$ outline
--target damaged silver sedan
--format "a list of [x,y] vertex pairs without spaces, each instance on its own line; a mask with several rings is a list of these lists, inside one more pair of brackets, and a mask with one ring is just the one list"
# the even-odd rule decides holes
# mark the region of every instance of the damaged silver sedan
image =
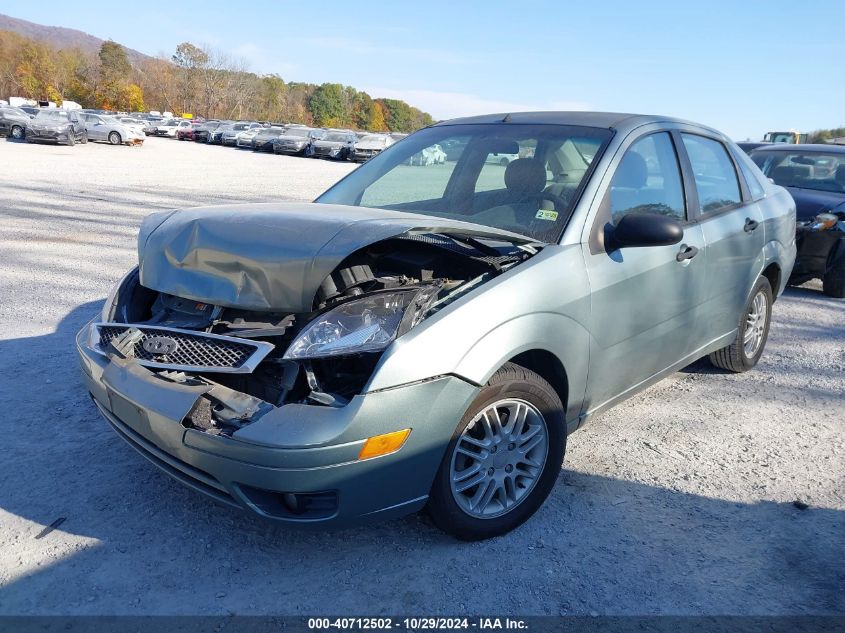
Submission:
[[[103,415],[120,436],[163,471],[221,502],[288,524],[345,525],[399,516],[427,507],[436,525],[462,539],[479,539],[505,533],[528,519],[548,497],[560,471],[567,435],[591,417],[695,359],[710,354],[713,364],[737,372],[752,368],[763,353],[773,301],[783,289],[794,259],[794,205],[785,190],[769,182],[733,143],[709,128],[665,118],[595,113],[531,113],[458,120],[427,128],[383,151],[310,204],[291,203],[200,208],[150,214],[138,236],[139,265],[114,288],[98,318],[78,333],[77,345],[88,389]],[[414,166],[410,158],[432,147],[459,147],[441,164]],[[711,169],[703,181],[694,163],[704,155]],[[502,153],[519,157],[504,166],[488,158]]]

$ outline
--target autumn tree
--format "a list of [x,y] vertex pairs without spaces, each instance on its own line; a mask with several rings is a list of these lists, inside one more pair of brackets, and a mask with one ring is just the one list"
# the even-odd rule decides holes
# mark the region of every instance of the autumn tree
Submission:
[[315,125],[323,127],[337,127],[342,125],[344,117],[343,88],[340,84],[324,83],[316,89],[309,102],[310,110],[314,120]]
[[131,76],[132,68],[125,51],[121,45],[110,40],[102,43],[98,56],[99,62],[98,71],[98,84],[95,91],[100,107],[108,109],[119,107]]

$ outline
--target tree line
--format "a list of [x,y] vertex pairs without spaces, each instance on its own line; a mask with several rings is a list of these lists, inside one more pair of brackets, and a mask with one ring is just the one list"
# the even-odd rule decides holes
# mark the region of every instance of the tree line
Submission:
[[171,57],[146,58],[132,64],[120,43],[104,41],[96,56],[75,48],[58,50],[48,44],[8,31],[0,31],[0,97],[17,96],[60,103],[68,99],[88,108],[127,111],[144,111],[148,109],[213,118],[257,120],[379,131],[410,132],[433,123],[430,115],[400,100],[375,98],[352,87],[334,83],[315,84],[285,81],[277,74],[261,75],[249,72],[244,63],[219,51],[205,49],[188,42],[180,43]]

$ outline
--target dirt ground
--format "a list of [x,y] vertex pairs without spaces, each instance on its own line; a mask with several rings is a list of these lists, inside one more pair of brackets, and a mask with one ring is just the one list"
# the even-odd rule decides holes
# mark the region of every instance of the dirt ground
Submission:
[[[845,301],[823,297],[818,283],[790,290],[775,305],[769,344],[757,370],[741,375],[725,374],[700,361],[605,414],[571,437],[563,471],[547,503],[531,521],[511,534],[483,543],[459,543],[435,530],[423,515],[343,532],[303,532],[275,527],[215,504],[169,479],[122,442],[99,416],[82,387],[73,345],[74,334],[99,308],[111,285],[135,263],[135,233],[142,217],[153,210],[218,202],[308,200],[353,168],[349,165],[271,155],[151,138],[140,149],[88,144],[71,148],[0,141],[0,489],[0,614],[533,614],[844,614],[845,598]],[[66,520],[40,539],[39,532],[61,517]]]

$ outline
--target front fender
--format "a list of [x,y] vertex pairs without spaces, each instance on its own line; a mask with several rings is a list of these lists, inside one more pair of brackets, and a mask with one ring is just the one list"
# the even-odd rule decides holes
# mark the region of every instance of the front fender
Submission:
[[470,292],[428,319],[394,342],[383,356],[364,391],[375,391],[443,375],[454,375],[481,386],[508,360],[525,351],[539,349],[553,353],[563,365],[569,381],[567,419],[579,415],[585,389],[589,348],[589,335],[586,327],[590,314],[590,293],[580,246],[549,246],[533,258]]
[[457,365],[452,373],[480,385],[485,384],[500,367],[518,354],[532,350],[541,350],[551,352],[563,365],[568,384],[566,411],[567,421],[577,418],[581,412],[586,388],[586,381],[589,365],[589,333],[585,327],[571,318],[555,313],[534,313],[515,318],[499,326],[480,339],[470,348]]

